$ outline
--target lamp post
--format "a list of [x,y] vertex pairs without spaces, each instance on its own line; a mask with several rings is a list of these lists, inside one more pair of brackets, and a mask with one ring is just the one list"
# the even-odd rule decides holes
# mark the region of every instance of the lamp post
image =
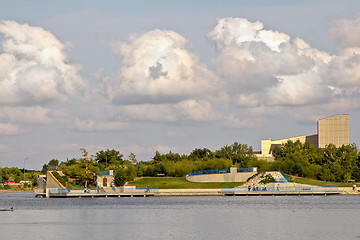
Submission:
[[25,180],[25,161],[29,158],[26,157],[24,160],[24,171],[23,175],[24,175],[23,179]]

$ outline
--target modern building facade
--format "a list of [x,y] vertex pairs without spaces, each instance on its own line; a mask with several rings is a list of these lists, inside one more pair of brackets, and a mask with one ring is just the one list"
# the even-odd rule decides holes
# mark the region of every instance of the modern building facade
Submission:
[[322,148],[327,147],[325,146],[329,144],[333,144],[337,147],[341,147],[343,145],[349,145],[349,115],[342,114],[344,115],[336,115],[331,117],[325,118],[318,120],[318,148]]
[[343,145],[349,145],[349,114],[339,114],[333,116],[321,119],[317,121],[317,134],[306,136],[304,135],[296,137],[282,139],[274,141],[270,139],[265,140],[261,140],[261,151],[255,154],[258,158],[264,160],[273,161],[272,151],[276,146],[280,146],[288,141],[294,141],[294,142],[298,140],[302,143],[308,142],[316,148],[324,148],[331,143],[337,147],[341,147]]

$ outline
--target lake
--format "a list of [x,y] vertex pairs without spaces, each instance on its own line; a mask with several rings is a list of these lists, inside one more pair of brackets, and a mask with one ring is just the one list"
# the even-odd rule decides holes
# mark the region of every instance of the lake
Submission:
[[53,199],[36,198],[30,193],[0,193],[0,208],[7,208],[14,207],[14,212],[0,212],[0,240],[16,240],[21,239],[32,240],[47,239],[56,240],[73,239],[124,239],[128,240],[137,239],[196,239],[200,240],[211,239],[263,239],[270,240],[295,239],[360,240],[360,196],[327,196],[235,197],[180,197],[158,198],[154,197],[146,198],[95,198]]

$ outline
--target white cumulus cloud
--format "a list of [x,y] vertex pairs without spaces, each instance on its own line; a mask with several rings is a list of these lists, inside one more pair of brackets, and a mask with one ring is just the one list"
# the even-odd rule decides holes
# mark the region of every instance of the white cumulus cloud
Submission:
[[40,106],[16,106],[18,107],[12,106],[3,106],[5,107],[0,107],[0,120],[4,122],[9,121],[13,123],[15,122],[19,123],[40,124],[49,124],[53,122],[54,120],[50,115],[51,110]]
[[117,90],[114,97],[114,101],[121,104],[162,103],[176,103],[195,95],[206,96],[209,92],[214,92],[215,88],[216,76],[203,65],[199,61],[197,56],[190,52],[187,46],[187,40],[179,34],[172,31],[158,30],[154,30],[141,34],[131,34],[127,42],[123,42],[116,45],[115,50],[122,58],[122,62],[123,66],[120,70],[118,86],[114,86]]
[[338,43],[341,47],[345,48],[360,47],[360,16],[359,16],[354,20],[344,19],[340,19],[333,22],[331,29],[329,31],[329,36]]
[[185,101],[183,101],[176,105],[175,108],[181,115],[185,120],[188,120],[197,122],[201,122],[214,121],[219,119],[220,115],[217,111],[215,111],[210,103],[206,101],[199,101],[191,99]]
[[64,101],[70,96],[74,96],[82,94],[86,85],[79,74],[79,67],[70,63],[70,59],[66,52],[66,45],[61,42],[51,33],[39,27],[34,27],[27,24],[21,24],[14,21],[0,21],[0,42],[1,46],[0,59],[0,103],[5,104],[20,104],[29,105],[42,103],[46,103],[52,101]]
[[226,87],[226,91],[236,104],[242,107],[276,106],[321,104],[341,98],[352,96],[359,93],[360,81],[359,75],[360,69],[359,48],[347,48],[339,55],[331,55],[312,47],[302,39],[297,38],[291,39],[287,34],[272,30],[264,29],[264,25],[259,22],[252,22],[242,18],[223,18],[218,20],[216,25],[208,36],[214,43],[218,52],[217,63],[219,73]]

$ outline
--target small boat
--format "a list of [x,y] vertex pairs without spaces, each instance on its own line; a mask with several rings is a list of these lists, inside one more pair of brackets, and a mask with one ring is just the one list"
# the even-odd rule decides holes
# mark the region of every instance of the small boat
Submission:
[[13,211],[15,209],[12,207],[9,209],[0,209],[0,211]]

